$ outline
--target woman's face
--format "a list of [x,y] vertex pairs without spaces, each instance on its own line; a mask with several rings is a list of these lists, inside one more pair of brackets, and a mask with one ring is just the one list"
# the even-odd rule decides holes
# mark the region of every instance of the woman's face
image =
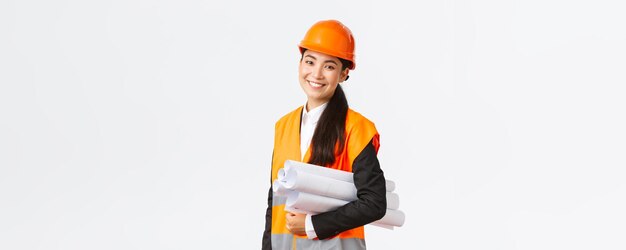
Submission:
[[314,108],[326,102],[328,102],[333,95],[335,90],[340,82],[343,82],[348,74],[348,69],[341,70],[342,65],[340,61],[337,57],[332,56],[322,53],[310,50],[306,50],[304,53],[299,65],[299,80],[302,88],[308,97],[307,108]]

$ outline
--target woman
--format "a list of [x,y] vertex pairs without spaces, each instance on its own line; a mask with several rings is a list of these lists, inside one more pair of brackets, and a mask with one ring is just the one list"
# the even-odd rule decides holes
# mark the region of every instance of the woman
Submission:
[[315,215],[296,214],[285,211],[285,197],[273,197],[271,187],[268,196],[268,207],[266,213],[266,224],[263,240],[263,249],[365,249],[363,225],[377,220],[383,217],[386,211],[385,180],[376,155],[379,145],[379,136],[373,123],[358,113],[348,108],[348,104],[340,83],[348,79],[349,72],[355,68],[354,53],[354,39],[350,30],[337,20],[326,20],[315,23],[308,31],[299,45],[301,58],[299,65],[299,82],[307,97],[307,103],[281,118],[276,124],[271,183],[276,179],[278,169],[282,168],[286,160],[295,160],[346,171],[353,172],[358,199],[332,211]]

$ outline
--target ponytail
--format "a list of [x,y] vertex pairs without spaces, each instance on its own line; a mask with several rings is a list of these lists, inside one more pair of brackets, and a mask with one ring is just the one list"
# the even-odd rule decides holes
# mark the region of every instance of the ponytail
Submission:
[[342,89],[341,85],[338,85],[333,95],[329,101],[326,108],[320,117],[311,141],[312,149],[311,156],[309,163],[322,166],[327,166],[333,164],[335,161],[335,155],[343,152],[345,145],[345,128],[348,105],[346,97]]

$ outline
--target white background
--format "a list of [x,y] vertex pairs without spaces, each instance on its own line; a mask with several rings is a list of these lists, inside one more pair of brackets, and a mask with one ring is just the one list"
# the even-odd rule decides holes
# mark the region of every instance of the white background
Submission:
[[324,19],[338,19],[352,29],[357,41],[357,65],[345,87],[350,106],[375,122],[381,136],[380,162],[387,177],[396,181],[407,223],[394,231],[372,227],[365,229],[369,249],[625,249],[626,221],[626,87],[626,16],[621,1],[382,1],[139,1],[0,1],[0,249],[259,249],[263,230],[275,120],[307,101],[297,82],[298,43],[312,23]]

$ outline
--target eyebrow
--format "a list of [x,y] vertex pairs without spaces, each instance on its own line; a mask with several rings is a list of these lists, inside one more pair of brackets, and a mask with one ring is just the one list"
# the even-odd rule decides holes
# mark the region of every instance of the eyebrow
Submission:
[[[327,60],[323,62],[327,63],[325,62],[336,64],[334,65],[338,65],[337,62],[336,62],[332,60]],[[310,57],[314,59],[315,60],[317,60],[317,58],[311,55],[307,55],[304,57]]]

